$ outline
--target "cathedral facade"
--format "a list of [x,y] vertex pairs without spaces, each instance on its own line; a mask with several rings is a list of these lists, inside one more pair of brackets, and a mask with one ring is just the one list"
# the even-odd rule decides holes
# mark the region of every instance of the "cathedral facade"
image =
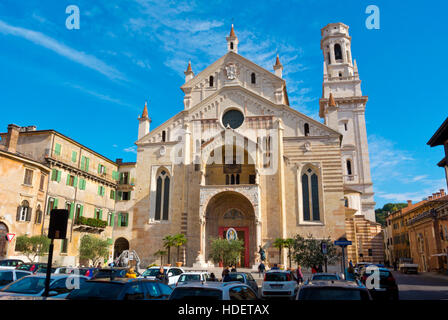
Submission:
[[147,105],[139,119],[134,193],[131,210],[132,228],[129,246],[138,252],[141,259],[148,264],[158,261],[155,252],[163,248],[163,239],[166,235],[185,234],[187,241],[182,253],[182,260],[187,266],[209,267],[210,244],[213,239],[225,237],[227,230],[233,228],[244,243],[244,252],[241,256],[240,266],[251,267],[259,262],[258,250],[261,245],[266,249],[268,260],[278,262],[278,250],[272,247],[273,239],[293,237],[298,234],[305,236],[311,234],[317,239],[347,237],[347,222],[350,215],[362,216],[369,223],[375,223],[374,206],[364,111],[368,97],[362,95],[356,61],[352,61],[351,42],[347,26],[341,23],[332,23],[322,29],[321,47],[324,59],[323,94],[319,101],[322,123],[303,114],[289,104],[286,82],[282,77],[283,67],[278,56],[271,72],[259,66],[238,54],[238,39],[232,26],[227,42],[227,53],[200,73],[194,74],[190,62],[185,73],[185,83],[180,87],[184,93],[184,110],[151,131]]

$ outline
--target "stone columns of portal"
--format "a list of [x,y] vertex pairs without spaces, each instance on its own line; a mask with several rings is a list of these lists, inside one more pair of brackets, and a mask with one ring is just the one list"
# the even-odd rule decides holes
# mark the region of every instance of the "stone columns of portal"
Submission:
[[[284,177],[283,142],[283,135],[284,129],[283,124],[281,119],[277,119],[278,139],[278,173],[280,201],[279,206],[280,210],[281,222],[281,238],[286,239],[287,235],[286,230],[286,212],[285,205],[286,201],[285,196],[285,181]],[[283,248],[282,260],[282,264],[286,265],[287,258],[285,253],[287,251]]]

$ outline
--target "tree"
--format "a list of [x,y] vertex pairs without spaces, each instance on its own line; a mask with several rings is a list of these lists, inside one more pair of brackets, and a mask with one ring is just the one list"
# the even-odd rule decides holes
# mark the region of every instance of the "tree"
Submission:
[[42,256],[49,251],[50,241],[48,237],[42,235],[29,237],[25,235],[16,237],[16,242],[15,251],[21,252],[28,258],[30,262],[35,262],[35,257]]
[[[313,266],[322,265],[325,263],[325,257],[327,258],[327,263],[330,264],[335,263],[338,257],[337,253],[337,249],[333,242],[329,238],[325,240],[314,239],[312,235],[309,235],[306,239],[300,235],[296,235],[294,239],[293,250],[293,256],[295,261],[300,265],[308,268],[312,268]],[[321,243],[324,242],[327,244],[327,254],[325,255],[321,252]]]
[[186,244],[187,242],[187,240],[184,234],[180,233],[173,236],[173,242],[175,247],[177,247],[177,260],[179,263],[180,259],[180,247]]
[[170,261],[170,256],[171,256],[170,252],[171,247],[175,246],[175,240],[173,236],[169,235],[168,235],[163,238],[164,245],[165,246],[163,247],[167,249],[168,263],[168,264],[172,263]]
[[167,254],[167,251],[161,250],[159,250],[153,254],[156,256],[160,256],[160,264],[162,267],[163,263],[163,256]]
[[281,238],[276,238],[273,243],[272,246],[279,249],[279,264],[281,264],[282,258],[281,260],[282,254],[282,250],[284,246],[285,248],[285,240]]
[[218,263],[222,262],[224,266],[232,265],[236,265],[240,257],[241,253],[244,249],[243,241],[239,240],[233,240],[229,241],[225,239],[219,238],[212,240],[210,248],[210,258],[214,263]]
[[88,235],[84,235],[81,239],[80,247],[79,251],[80,255],[80,259],[84,259],[92,261],[92,265],[96,266],[102,259],[106,259],[109,255],[109,244],[107,240],[103,240],[99,238]]
[[285,246],[288,250],[288,252],[289,268],[293,267],[292,266],[292,262],[291,264],[292,256],[292,251],[295,241],[293,238],[288,238],[284,240],[284,248]]
[[389,212],[393,212],[399,210],[408,206],[408,204],[406,203],[387,203],[381,208],[375,209],[375,211],[376,221],[382,225],[383,226],[387,225],[386,224],[386,219],[387,215]]

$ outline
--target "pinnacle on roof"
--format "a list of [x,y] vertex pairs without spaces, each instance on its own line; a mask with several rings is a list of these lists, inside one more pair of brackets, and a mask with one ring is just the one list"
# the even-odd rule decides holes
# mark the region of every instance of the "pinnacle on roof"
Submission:
[[280,62],[278,53],[276,57],[276,61],[274,67],[274,68],[279,67],[283,67],[281,63]]
[[336,107],[336,104],[333,96],[331,92],[330,91],[329,100],[328,102],[330,107]]
[[231,28],[231,29],[229,37],[236,37],[236,35],[234,31],[234,27],[232,23]]
[[148,114],[147,101],[145,101],[145,104],[141,118],[148,118]]
[[184,73],[187,74],[189,73],[193,73],[191,65],[191,62],[190,59],[188,64],[187,69]]

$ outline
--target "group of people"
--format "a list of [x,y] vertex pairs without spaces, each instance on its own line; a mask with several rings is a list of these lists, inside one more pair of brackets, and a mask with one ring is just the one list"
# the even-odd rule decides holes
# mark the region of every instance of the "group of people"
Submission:
[[[230,281],[230,272],[237,272],[236,266],[235,265],[231,265],[224,268],[222,274],[222,281],[225,282]],[[213,273],[212,272],[214,278],[215,277]]]
[[[304,279],[301,266],[299,264],[298,267],[295,269],[294,274],[298,283],[302,283]],[[263,276],[266,271],[266,266],[262,260],[258,267],[258,270],[260,277],[264,277]],[[271,269],[269,270],[280,270],[280,269],[277,263],[274,263]],[[292,271],[293,269],[292,269],[289,268],[287,269]]]

